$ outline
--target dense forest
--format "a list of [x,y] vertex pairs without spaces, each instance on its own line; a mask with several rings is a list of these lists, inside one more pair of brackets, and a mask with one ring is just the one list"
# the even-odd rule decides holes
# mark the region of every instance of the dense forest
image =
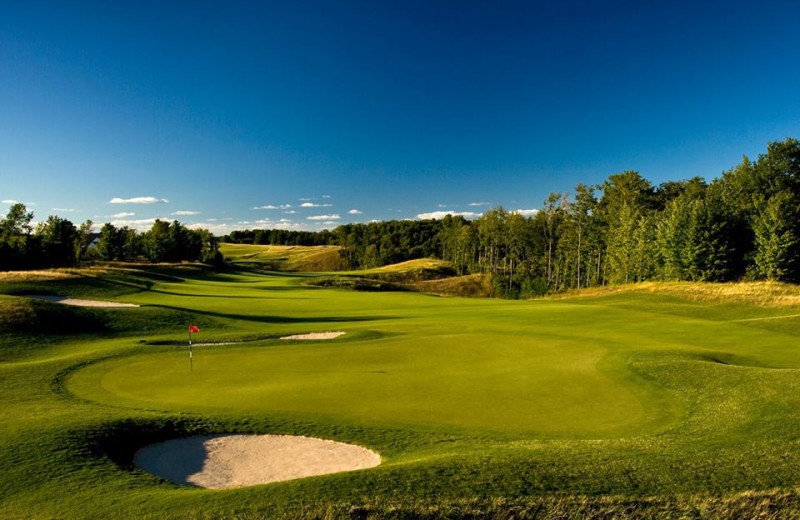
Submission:
[[742,279],[800,281],[800,142],[794,139],[769,143],[767,151],[754,162],[745,157],[742,162],[709,183],[700,177],[666,182],[656,186],[633,170],[612,175],[600,185],[577,185],[572,193],[551,193],[531,218],[498,206],[472,221],[450,216],[438,221],[396,221],[346,225],[312,236],[296,232],[273,230],[249,231],[228,239],[275,244],[339,244],[351,268],[367,268],[420,257],[432,256],[452,261],[459,274],[482,273],[491,275],[498,296],[525,297],[566,289],[649,280],[729,281]]
[[[794,139],[771,143],[755,162],[744,156],[742,162],[709,183],[700,177],[666,182],[656,186],[633,170],[614,174],[600,185],[577,185],[572,193],[551,193],[538,212],[529,217],[497,206],[473,221],[448,215],[441,220],[390,221],[342,225],[331,231],[246,230],[233,232],[221,241],[238,243],[296,245],[339,245],[350,269],[368,268],[423,257],[436,257],[451,261],[459,274],[480,273],[490,275],[498,296],[524,297],[573,288],[651,280],[730,281],[744,279],[800,282],[800,142]],[[84,259],[219,262],[218,239],[206,230],[190,230],[178,222],[157,221],[146,233],[106,224],[93,236],[91,220],[76,227],[72,222],[52,215],[33,229],[33,215],[21,204],[14,204],[0,224],[0,270],[70,265]]]
[[177,221],[171,222],[156,220],[149,231],[141,233],[127,227],[118,228],[109,223],[102,225],[99,235],[92,232],[93,223],[89,220],[76,227],[71,221],[55,216],[50,216],[34,228],[31,224],[34,216],[22,203],[16,203],[11,206],[7,215],[0,223],[0,270],[15,270],[67,266],[89,259],[128,261],[146,260],[156,262],[200,261],[215,264],[223,261],[218,246],[218,239],[208,231],[189,229]]

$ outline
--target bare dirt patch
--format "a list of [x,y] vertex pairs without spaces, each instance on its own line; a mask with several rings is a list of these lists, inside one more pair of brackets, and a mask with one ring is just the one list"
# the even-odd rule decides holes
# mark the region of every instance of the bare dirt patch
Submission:
[[68,298],[58,296],[46,295],[26,295],[26,297],[41,300],[68,305],[84,307],[122,308],[136,308],[140,306],[136,304],[107,301],[101,301],[80,299]]
[[363,447],[327,440],[299,436],[277,435],[211,435],[176,439],[148,446],[138,451],[134,458],[134,464],[143,470],[175,483],[213,489],[235,488],[374,467],[380,464],[381,460],[378,454]]

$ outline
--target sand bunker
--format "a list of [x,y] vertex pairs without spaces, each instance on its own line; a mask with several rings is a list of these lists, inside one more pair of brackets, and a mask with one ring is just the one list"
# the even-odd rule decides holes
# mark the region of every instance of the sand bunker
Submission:
[[30,298],[48,301],[68,305],[86,307],[122,308],[135,308],[140,306],[136,304],[114,302],[78,299],[47,295],[25,295]]
[[278,339],[285,340],[323,340],[332,339],[336,338],[345,334],[345,331],[334,331],[332,332],[321,332],[313,333],[299,334],[283,336]]
[[363,447],[327,440],[299,436],[277,435],[213,435],[182,438],[151,445],[139,450],[134,457],[134,464],[143,470],[175,483],[214,489],[234,488],[374,467],[380,464],[380,455]]

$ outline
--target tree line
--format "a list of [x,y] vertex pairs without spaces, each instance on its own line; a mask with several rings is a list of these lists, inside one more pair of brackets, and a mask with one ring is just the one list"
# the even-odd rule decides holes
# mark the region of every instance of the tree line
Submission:
[[34,216],[22,203],[15,203],[10,207],[7,215],[0,223],[0,270],[17,270],[66,266],[74,265],[82,260],[95,259],[111,261],[137,261],[144,260],[154,262],[198,261],[214,264],[222,263],[218,240],[210,231],[190,229],[177,221],[169,222],[156,219],[150,231],[141,233],[128,227],[119,228],[109,223],[104,224],[98,234],[92,232],[93,222],[89,220],[77,226],[68,220],[57,216],[51,216],[34,227],[32,223]]
[[550,193],[537,213],[529,217],[497,206],[473,221],[449,215],[440,220],[398,221],[342,225],[331,231],[308,235],[277,230],[247,231],[245,237],[260,236],[261,243],[337,244],[351,269],[368,268],[416,258],[435,257],[451,261],[460,274],[483,273],[491,276],[497,295],[507,297],[525,297],[574,288],[651,280],[720,282],[745,279],[800,282],[800,143],[795,139],[768,143],[767,151],[753,161],[744,156],[743,161],[709,183],[700,177],[666,182],[656,186],[635,171],[618,172],[599,185],[578,184],[572,193]]
[[491,273],[497,293],[510,297],[535,295],[550,291],[648,280],[721,282],[744,279],[800,282],[800,142],[793,139],[768,144],[767,151],[754,162],[745,157],[742,162],[709,183],[700,177],[654,185],[637,172],[627,171],[611,176],[599,186],[577,185],[572,194],[552,193],[545,200],[542,209],[530,218],[497,207],[470,223],[457,219],[442,220],[442,258],[453,261],[461,271]]

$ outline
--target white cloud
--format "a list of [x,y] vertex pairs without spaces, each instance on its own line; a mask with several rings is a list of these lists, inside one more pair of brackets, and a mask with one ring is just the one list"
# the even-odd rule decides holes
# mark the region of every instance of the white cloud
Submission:
[[372,219],[368,222],[372,223],[376,223],[380,222],[380,221],[376,219]]
[[179,210],[172,213],[170,214],[177,216],[184,216],[197,215],[201,212],[198,211],[186,210]]
[[363,214],[363,211],[361,211],[357,209],[352,209],[348,211],[348,214],[353,215],[358,215]]
[[417,215],[417,218],[423,220],[434,219],[439,220],[443,218],[447,215],[457,216],[461,216],[467,219],[477,218],[481,215],[480,213],[468,212],[439,211],[438,211],[426,213],[421,213]]
[[471,207],[477,207],[488,206],[492,203],[488,202],[472,202],[467,205]]
[[123,219],[128,217],[135,216],[135,213],[131,212],[121,212],[119,213],[113,214],[112,217],[118,219]]
[[116,197],[112,198],[108,203],[115,204],[146,204],[165,203],[170,202],[166,199],[160,199],[155,197],[149,196],[143,197],[135,197],[127,199]]
[[251,209],[255,210],[274,210],[279,209],[279,207],[274,205],[269,204],[271,205],[256,206]]
[[294,210],[287,210],[289,211],[284,211],[285,214],[294,214],[298,213]]
[[308,201],[312,200],[312,198],[304,197],[306,198],[301,198],[298,200],[303,201]]
[[300,207],[305,208],[313,208],[326,207],[330,207],[333,205],[329,204],[318,204],[310,202],[305,202],[300,205]]
[[512,213],[516,213],[527,217],[535,215],[540,210],[536,209],[517,209],[519,210],[514,210],[510,212]]
[[110,222],[113,226],[118,227],[128,227],[134,229],[138,231],[148,231],[152,226],[156,219],[157,218],[150,218],[146,219],[115,219]]
[[52,208],[52,211],[63,212],[73,212],[77,211],[75,209],[61,208]]
[[445,204],[437,204],[437,207],[440,208],[445,208],[448,206]]
[[321,221],[327,221],[336,220],[340,219],[340,215],[336,214],[331,214],[329,215],[324,215],[308,216],[307,218],[308,220]]
[[322,198],[326,199],[330,199],[332,197],[329,195],[322,195]]
[[334,221],[333,221],[325,221],[321,223],[324,225],[334,225],[338,223]]
[[7,204],[11,205],[19,203],[20,201],[12,199],[5,199],[1,201],[3,204]]

